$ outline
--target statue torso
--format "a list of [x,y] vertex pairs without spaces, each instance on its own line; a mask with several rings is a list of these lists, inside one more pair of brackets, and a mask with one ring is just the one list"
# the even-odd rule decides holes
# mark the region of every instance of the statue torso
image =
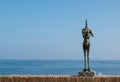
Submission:
[[83,28],[82,30],[82,34],[84,39],[89,39],[91,35],[91,30],[88,28]]

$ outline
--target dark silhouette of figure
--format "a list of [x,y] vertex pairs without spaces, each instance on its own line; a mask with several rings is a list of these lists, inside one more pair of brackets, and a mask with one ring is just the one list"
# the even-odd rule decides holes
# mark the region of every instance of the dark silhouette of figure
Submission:
[[[88,23],[86,18],[86,25],[85,25],[85,28],[82,29],[82,35],[84,39],[84,41],[83,41],[83,52],[84,52],[84,68],[83,71],[90,71],[90,64],[89,63],[90,40],[89,39],[90,39],[90,36],[94,37],[93,33],[92,32],[90,28],[88,28]],[[88,69],[86,68],[86,62],[87,62],[88,65]],[[86,58],[87,58],[87,61],[86,61]],[[86,56],[88,56],[86,57]]]

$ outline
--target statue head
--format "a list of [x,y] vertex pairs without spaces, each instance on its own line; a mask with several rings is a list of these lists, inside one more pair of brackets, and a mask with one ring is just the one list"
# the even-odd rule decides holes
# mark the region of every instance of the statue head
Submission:
[[86,18],[85,28],[88,28],[88,23]]

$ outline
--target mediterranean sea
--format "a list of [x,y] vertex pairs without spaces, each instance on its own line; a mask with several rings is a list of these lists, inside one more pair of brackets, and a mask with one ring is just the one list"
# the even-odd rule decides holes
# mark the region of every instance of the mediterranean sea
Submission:
[[[15,76],[15,74],[20,75],[25,75],[29,74],[30,75],[35,75],[33,74],[38,75],[77,75],[78,73],[79,72],[83,70],[84,64],[83,60],[0,60],[0,75],[10,75],[14,74]],[[120,61],[116,60],[105,60],[107,61],[103,60],[104,61],[100,60],[95,60],[90,62],[90,66],[92,70],[96,71],[97,74],[100,75],[98,74],[109,75],[120,75]]]

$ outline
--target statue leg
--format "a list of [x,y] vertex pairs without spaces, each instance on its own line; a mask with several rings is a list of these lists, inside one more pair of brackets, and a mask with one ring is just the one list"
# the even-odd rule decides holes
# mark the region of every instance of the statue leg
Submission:
[[88,67],[88,71],[90,71],[90,66],[89,55],[89,47],[87,50],[87,59]]
[[86,49],[84,49],[84,70],[82,71],[86,71]]

